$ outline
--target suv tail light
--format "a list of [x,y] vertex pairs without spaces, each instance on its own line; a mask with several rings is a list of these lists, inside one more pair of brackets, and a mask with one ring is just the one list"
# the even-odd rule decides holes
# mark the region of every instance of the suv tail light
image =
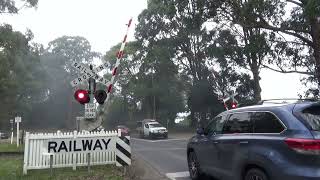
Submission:
[[319,155],[320,153],[320,140],[310,139],[291,138],[286,138],[288,139],[285,139],[285,143],[291,148],[300,153],[316,155]]

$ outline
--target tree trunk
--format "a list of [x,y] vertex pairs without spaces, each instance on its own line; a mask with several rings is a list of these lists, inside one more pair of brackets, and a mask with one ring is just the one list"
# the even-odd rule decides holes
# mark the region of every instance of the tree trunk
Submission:
[[320,46],[314,49],[315,67],[315,77],[317,82],[318,88],[319,90],[320,88]]
[[199,126],[204,128],[205,126],[206,128],[207,121],[206,116],[207,112],[200,112],[200,120],[199,124],[200,122]]
[[314,52],[313,52],[315,67],[315,77],[317,82],[318,88],[319,90],[320,86],[320,22],[318,20],[314,19],[312,24],[311,27],[311,34],[313,41],[313,46]]
[[191,121],[190,126],[192,127],[196,127],[197,125],[197,121],[195,117],[195,113],[193,109],[193,107],[191,107],[191,115],[190,113]]
[[[253,86],[254,96],[254,100],[256,103],[260,101],[261,101],[261,92],[260,81],[259,70],[258,55],[254,53],[247,53],[246,55],[247,59],[247,62],[250,68],[253,75],[254,87]],[[255,36],[256,33],[253,32],[253,28],[248,29],[248,28],[243,27],[244,40],[246,45],[250,45],[252,43],[250,39]]]
[[261,101],[261,93],[262,89],[261,91],[260,81],[259,70],[257,66],[257,64],[253,63],[252,66],[251,70],[253,74],[254,88],[253,86],[254,96],[254,100],[256,103],[260,101]]

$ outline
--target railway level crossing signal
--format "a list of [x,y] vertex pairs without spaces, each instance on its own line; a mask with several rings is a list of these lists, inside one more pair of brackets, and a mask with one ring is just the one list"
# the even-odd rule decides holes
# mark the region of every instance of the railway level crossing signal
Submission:
[[[74,98],[81,104],[93,103],[93,97],[90,97],[91,95],[94,96],[94,97],[99,104],[103,104],[107,97],[107,93],[103,90],[96,90],[96,79],[102,80],[102,82],[100,81],[102,84],[110,84],[104,78],[97,75],[92,71],[86,71],[86,74],[84,75],[80,75],[82,76],[77,79],[80,80],[81,78],[81,81],[77,81],[81,83],[82,79],[86,79],[87,77],[87,75],[93,75],[88,78],[88,86],[89,84],[88,90],[80,89],[76,90],[74,94]],[[94,77],[98,77],[99,78],[94,78]]]
[[[238,93],[233,93],[235,94],[230,95],[227,93],[226,92],[227,97],[222,100],[226,109],[226,110],[233,109],[237,108],[238,106],[238,102],[235,98],[236,95],[237,97]],[[230,103],[226,103],[231,99],[232,101],[230,107],[228,104]]]
[[[124,52],[124,47],[125,47],[129,29],[132,22],[132,17],[126,25],[127,26],[127,30],[122,42],[120,49],[117,53],[116,58],[116,62],[112,70],[112,76],[110,81],[99,75],[98,73],[110,67],[110,63],[106,62],[99,66],[94,69],[91,64],[89,67],[78,62],[72,62],[72,67],[76,69],[80,72],[80,76],[79,76],[70,82],[71,86],[75,87],[83,83],[88,83],[88,90],[80,89],[76,90],[74,96],[77,101],[81,104],[85,105],[85,119],[92,119],[97,118],[97,121],[102,121],[101,114],[104,113],[98,113],[96,118],[96,105],[93,100],[94,99],[101,105],[110,98],[109,93],[111,93],[112,87],[115,81],[115,77],[117,74],[118,68],[120,64],[120,60],[122,59]],[[101,83],[107,87],[106,90],[96,90],[96,83]],[[99,112],[104,112],[103,111],[105,107],[101,106],[103,108],[98,108]],[[93,125],[97,128],[99,126]],[[86,129],[92,129],[91,127]]]

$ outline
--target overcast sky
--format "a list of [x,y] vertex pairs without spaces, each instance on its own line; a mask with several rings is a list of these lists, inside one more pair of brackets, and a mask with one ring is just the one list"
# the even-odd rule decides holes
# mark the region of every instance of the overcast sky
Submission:
[[[126,29],[125,25],[131,17],[134,17],[133,26],[131,29],[128,40],[134,40],[134,29],[137,22],[137,18],[140,12],[147,7],[147,0],[73,0],[39,0],[38,9],[25,9],[21,11],[19,15],[9,15],[1,17],[1,23],[8,23],[13,25],[14,29],[25,32],[28,27],[34,34],[34,41],[42,44],[46,46],[49,42],[63,35],[74,36],[82,36],[89,40],[92,46],[93,50],[100,52],[104,54],[108,49],[120,42],[123,38]],[[299,81],[301,75],[286,75],[265,70],[261,71],[262,98],[288,98],[297,97],[297,93],[302,91],[302,87]]]

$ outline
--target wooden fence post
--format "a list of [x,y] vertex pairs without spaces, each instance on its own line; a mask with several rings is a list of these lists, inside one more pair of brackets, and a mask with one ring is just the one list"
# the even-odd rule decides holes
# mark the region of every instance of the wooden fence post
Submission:
[[24,156],[23,172],[24,175],[28,174],[27,173],[28,164],[29,158],[28,160],[29,156],[29,139],[30,133],[28,132],[26,132],[25,141]]
[[[72,156],[73,160],[72,158],[73,165],[73,169],[75,172],[77,164],[77,160],[78,154],[76,153],[72,153]],[[78,132],[77,131],[73,131],[73,138],[76,139],[77,138],[77,134]]]

